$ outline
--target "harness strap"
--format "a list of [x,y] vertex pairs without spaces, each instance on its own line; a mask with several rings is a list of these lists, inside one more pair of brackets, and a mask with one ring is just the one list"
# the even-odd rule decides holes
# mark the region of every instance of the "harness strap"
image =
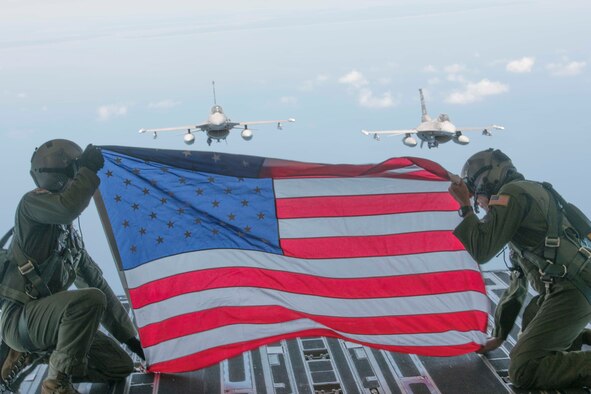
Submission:
[[26,350],[30,352],[35,350],[35,345],[33,344],[29,334],[28,326],[26,316],[25,310],[26,309],[22,308],[20,316],[18,322],[17,330],[19,335],[19,339],[20,345],[22,345]]
[[46,282],[40,277],[38,265],[31,259],[26,256],[17,241],[12,243],[12,248],[18,269],[22,276],[26,278],[30,284],[30,288],[25,291],[26,294],[33,299],[35,299],[48,296],[52,294],[48,287]]
[[0,297],[4,299],[7,299],[16,301],[22,304],[25,304],[32,300],[31,299],[30,296],[26,295],[26,294],[20,291],[15,290],[3,285],[0,285]]
[[560,246],[560,242],[559,231],[562,219],[560,203],[551,191],[553,190],[552,185],[546,182],[541,184],[548,193],[550,197],[549,205],[547,215],[548,230],[544,242],[544,258],[549,261],[555,262],[556,260],[558,247]]
[[0,240],[0,248],[3,248],[6,243],[8,240],[12,235],[14,230],[14,228],[11,228]]

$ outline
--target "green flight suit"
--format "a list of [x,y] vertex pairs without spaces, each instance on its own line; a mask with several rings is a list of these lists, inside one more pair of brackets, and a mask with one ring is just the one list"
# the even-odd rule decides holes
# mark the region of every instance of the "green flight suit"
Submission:
[[[133,371],[133,363],[130,357],[113,339],[98,331],[100,323],[120,342],[124,342],[136,336],[136,331],[126,311],[105,280],[99,267],[82,248],[78,264],[67,269],[57,269],[47,282],[52,294],[46,297],[30,300],[24,304],[3,299],[0,327],[5,342],[16,351],[51,351],[49,362],[51,366],[59,371],[72,375],[74,381],[108,381],[124,378]],[[60,235],[88,205],[100,181],[93,171],[82,167],[63,192],[53,193],[40,189],[25,194],[17,208],[13,238],[9,250],[9,259],[16,259],[14,249],[18,245],[25,256],[42,265],[56,249]],[[23,339],[18,326],[23,313],[30,341]],[[67,290],[73,282],[80,290]]]
[[[591,320],[591,306],[583,294],[568,279],[556,279],[547,292],[537,267],[526,259],[514,254],[513,260],[517,262],[523,273],[514,273],[509,287],[503,295],[495,313],[495,325],[493,336],[506,339],[520,310],[527,291],[527,281],[540,295],[540,307],[519,338],[510,355],[509,377],[517,387],[546,389],[591,386],[591,351],[567,351],[580,335]],[[542,256],[548,226],[546,222],[550,201],[549,194],[537,183],[526,181],[514,181],[503,185],[498,196],[508,196],[508,203],[499,205],[490,205],[488,214],[480,221],[476,215],[469,215],[459,224],[454,233],[478,263],[486,263],[508,243],[517,250],[526,249]],[[582,274],[587,284],[591,285],[591,269],[588,265]],[[566,263],[557,259],[558,264]]]

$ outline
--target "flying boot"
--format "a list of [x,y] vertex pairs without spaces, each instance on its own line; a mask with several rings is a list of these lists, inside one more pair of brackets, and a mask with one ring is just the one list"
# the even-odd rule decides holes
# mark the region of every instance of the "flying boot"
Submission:
[[56,370],[50,366],[48,376],[42,383],[41,394],[81,394],[73,386],[71,376],[64,373]]

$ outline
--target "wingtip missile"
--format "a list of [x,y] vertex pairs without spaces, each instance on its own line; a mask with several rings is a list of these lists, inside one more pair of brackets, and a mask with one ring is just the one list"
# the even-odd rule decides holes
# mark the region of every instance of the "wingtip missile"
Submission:
[[148,130],[144,128],[140,128],[138,132],[141,134],[146,132]]

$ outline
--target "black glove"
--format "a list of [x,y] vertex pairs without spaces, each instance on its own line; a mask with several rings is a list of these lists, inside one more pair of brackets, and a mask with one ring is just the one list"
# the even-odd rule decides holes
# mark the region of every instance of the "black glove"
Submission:
[[139,340],[137,338],[133,337],[123,343],[134,353],[140,357],[141,359],[145,361],[145,356]]
[[96,172],[102,168],[104,164],[104,159],[101,152],[99,148],[96,147],[91,144],[89,144],[81,155],[78,160],[78,167],[86,167],[92,171]]

